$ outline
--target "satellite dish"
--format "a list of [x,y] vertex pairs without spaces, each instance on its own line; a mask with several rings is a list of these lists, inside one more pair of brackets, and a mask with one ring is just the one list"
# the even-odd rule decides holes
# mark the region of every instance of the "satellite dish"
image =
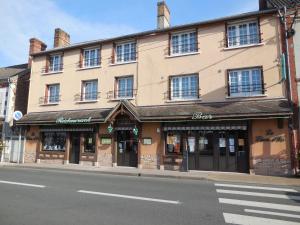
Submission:
[[20,111],[15,111],[13,114],[13,119],[17,121],[21,119],[23,116],[22,112]]

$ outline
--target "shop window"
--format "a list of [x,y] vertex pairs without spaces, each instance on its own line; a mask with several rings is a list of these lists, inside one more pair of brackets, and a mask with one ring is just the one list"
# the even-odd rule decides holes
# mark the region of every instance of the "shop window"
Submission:
[[48,151],[65,151],[66,135],[66,133],[64,132],[44,132],[42,138],[43,136],[42,142],[43,146],[43,150]]
[[228,139],[229,155],[231,156],[235,156],[236,152],[235,143],[235,138],[231,137]]
[[200,133],[198,141],[198,146],[200,156],[201,155],[213,155],[213,134],[212,132],[210,133]]
[[89,153],[95,153],[95,134],[91,132],[92,133],[86,133],[84,136],[84,152]]
[[168,133],[167,136],[167,152],[165,153],[174,154],[178,154],[182,153],[181,134]]

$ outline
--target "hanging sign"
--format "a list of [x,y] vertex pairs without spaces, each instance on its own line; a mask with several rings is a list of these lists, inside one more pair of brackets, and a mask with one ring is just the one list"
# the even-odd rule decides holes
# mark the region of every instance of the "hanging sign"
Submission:
[[133,130],[134,135],[138,135],[138,128],[136,127],[134,127]]
[[213,118],[211,114],[204,114],[201,112],[196,112],[194,113],[193,114],[192,119],[195,120],[209,120]]
[[112,124],[108,124],[110,125],[107,127],[108,134],[109,132],[110,134],[113,132],[113,128]]
[[101,144],[106,145],[110,145],[112,143],[112,139],[111,138],[103,137],[101,139]]
[[91,122],[92,117],[86,118],[75,119],[69,118],[67,119],[63,117],[61,117],[57,119],[56,122],[58,124],[74,124],[87,123]]

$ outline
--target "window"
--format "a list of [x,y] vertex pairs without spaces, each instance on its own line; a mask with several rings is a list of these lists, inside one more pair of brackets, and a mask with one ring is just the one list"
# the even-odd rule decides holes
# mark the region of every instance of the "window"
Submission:
[[4,117],[5,115],[7,100],[8,88],[6,87],[2,87],[4,88],[0,88],[0,116]]
[[200,132],[199,135],[198,144],[199,154],[202,155],[213,155],[213,142],[214,144],[213,137],[213,133],[211,132]]
[[172,55],[188,53],[192,52],[196,52],[198,51],[197,40],[197,32],[195,31],[191,32],[184,32],[186,33],[173,34],[171,38],[171,53]]
[[227,43],[228,47],[233,47],[246,45],[253,44],[258,44],[260,41],[260,36],[259,32],[258,21],[253,21],[251,22],[247,22],[236,24],[228,25],[227,32],[227,39],[228,37]]
[[181,135],[178,133],[169,132],[166,138],[167,138],[166,143],[167,143],[166,152],[167,150],[166,154],[182,154],[183,150],[183,145],[181,143]]
[[263,89],[262,74],[262,69],[260,68],[252,68],[252,69],[230,70],[228,75],[229,95],[229,96],[238,97],[249,96],[260,95],[264,93]]
[[47,95],[48,93],[47,98],[48,96],[46,103],[55,103],[59,102],[60,86],[59,84],[56,84],[52,85],[48,85],[47,88]]
[[66,135],[66,133],[64,132],[45,132],[42,134],[42,138],[43,150],[50,151],[65,151]]
[[91,80],[89,81],[83,81],[82,84],[82,95],[81,99],[82,101],[89,100],[97,100],[98,96],[98,81],[96,80]]
[[127,77],[117,78],[117,83],[118,87],[116,95],[117,95],[117,98],[132,98],[133,96],[133,77],[131,76],[132,77]]
[[92,67],[99,66],[100,64],[100,49],[98,48],[96,49],[88,49],[84,50],[84,67]]
[[49,72],[57,72],[62,70],[62,56],[60,55],[54,55],[50,56],[50,59]]
[[84,134],[84,152],[89,153],[95,153],[95,134],[93,132],[89,132]]
[[197,99],[198,97],[198,76],[196,75],[185,75],[183,76],[177,76],[171,77],[171,89],[170,98],[171,100],[182,99]]
[[136,43],[134,42],[129,42],[127,43],[117,44],[116,47],[115,52],[116,50],[116,62],[118,63],[134,61],[136,60]]

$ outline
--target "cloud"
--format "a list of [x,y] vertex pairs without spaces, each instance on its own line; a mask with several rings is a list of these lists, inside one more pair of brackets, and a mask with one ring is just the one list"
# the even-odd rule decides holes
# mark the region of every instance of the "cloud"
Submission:
[[2,19],[0,21],[1,32],[0,39],[0,67],[26,62],[28,57],[29,39],[32,37],[36,37],[44,41],[48,46],[48,48],[53,48],[53,43],[54,29],[59,27],[66,31],[70,34],[72,43],[109,37],[136,32],[135,28],[122,24],[106,24],[102,23],[85,21],[67,13],[56,5],[53,1],[47,0],[1,0],[0,14]]

